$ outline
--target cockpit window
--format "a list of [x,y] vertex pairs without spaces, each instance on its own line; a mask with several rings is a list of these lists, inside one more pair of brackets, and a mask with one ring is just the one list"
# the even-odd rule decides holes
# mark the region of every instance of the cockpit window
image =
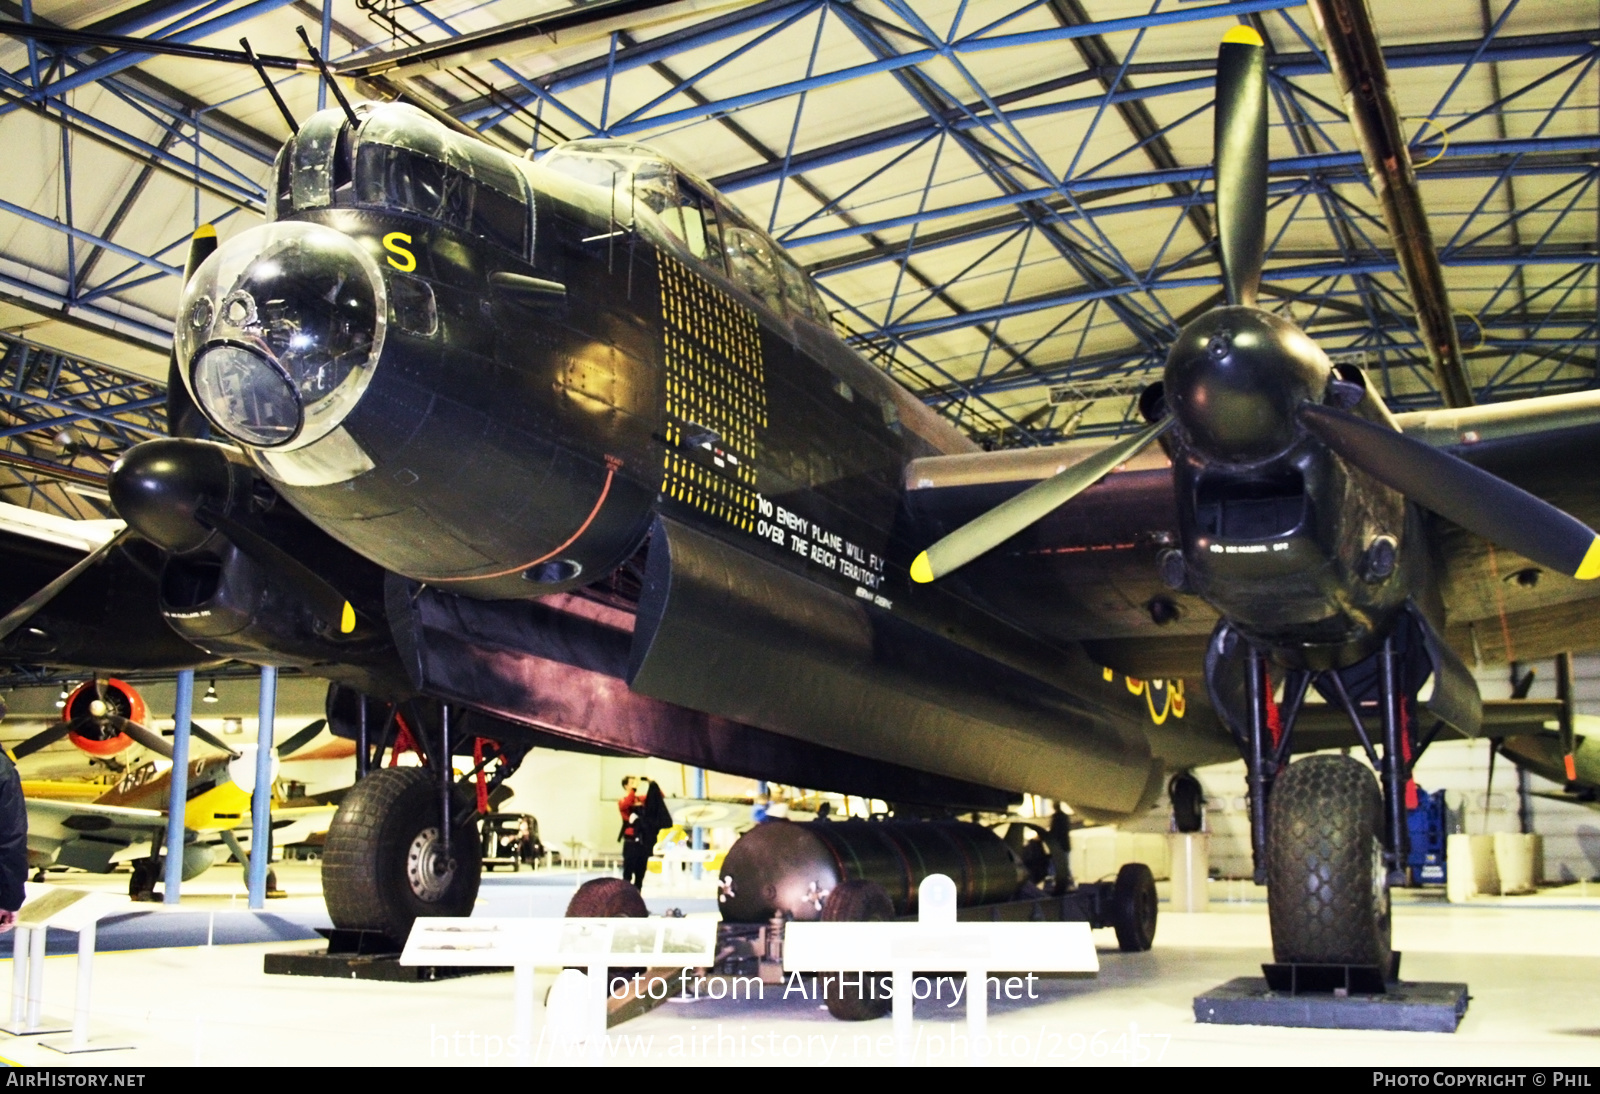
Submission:
[[504,193],[475,179],[463,171],[407,149],[363,142],[357,157],[357,201],[363,205],[393,208],[416,214],[468,232],[505,249],[525,254],[527,247],[528,207],[521,196]]
[[340,111],[328,110],[313,115],[300,129],[293,142],[291,186],[294,209],[322,208],[332,203],[334,154],[345,119]]
[[732,224],[724,232],[725,247],[730,275],[740,284],[775,312],[783,313],[782,290],[772,252],[772,246],[762,233],[747,226]]
[[418,112],[402,106],[390,106],[375,112],[362,127],[356,161],[356,198],[360,204],[398,209],[433,219],[520,254],[528,253],[532,206],[521,174],[499,153],[431,122],[418,125]]
[[705,185],[687,178],[650,148],[624,141],[580,140],[558,146],[545,155],[540,165],[609,192],[610,214],[617,223],[630,224],[638,207],[648,208],[671,235],[684,244],[692,255],[733,279],[778,314],[806,315],[826,324],[827,313],[810,279],[767,235],[747,222]]

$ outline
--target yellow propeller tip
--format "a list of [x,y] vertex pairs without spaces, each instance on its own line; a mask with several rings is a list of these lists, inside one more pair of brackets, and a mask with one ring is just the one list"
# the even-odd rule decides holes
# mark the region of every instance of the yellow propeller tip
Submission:
[[1600,537],[1596,537],[1591,543],[1574,576],[1580,580],[1591,580],[1600,576]]
[[935,577],[926,551],[924,551],[917,556],[910,568],[910,575],[913,581],[920,583],[931,583]]
[[355,629],[356,621],[355,613],[352,606],[349,602],[345,602],[342,609],[340,624],[340,632],[344,634],[349,634]]
[[1264,41],[1258,32],[1252,27],[1241,25],[1233,28],[1224,34],[1222,40],[1223,44],[1242,44],[1260,47],[1264,45]]
[[214,238],[218,235],[214,225],[207,223],[199,226],[193,233],[193,238]]

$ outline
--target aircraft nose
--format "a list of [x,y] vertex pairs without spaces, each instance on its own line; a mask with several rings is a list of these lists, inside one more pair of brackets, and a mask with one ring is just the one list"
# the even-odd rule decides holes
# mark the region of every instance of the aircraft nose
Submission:
[[1293,325],[1269,313],[1247,307],[1218,308],[1188,325],[1170,350],[1164,380],[1164,395],[1192,445],[1210,458],[1229,463],[1250,463],[1268,458],[1286,449],[1299,435],[1294,412],[1306,400],[1320,400],[1330,370],[1325,358],[1313,342]]
[[200,407],[218,428],[239,443],[256,448],[298,448],[328,434],[353,410],[379,357],[388,314],[384,279],[373,260],[347,235],[322,225],[287,220],[253,228],[230,240],[202,264],[183,294],[177,317],[177,357],[184,380]]

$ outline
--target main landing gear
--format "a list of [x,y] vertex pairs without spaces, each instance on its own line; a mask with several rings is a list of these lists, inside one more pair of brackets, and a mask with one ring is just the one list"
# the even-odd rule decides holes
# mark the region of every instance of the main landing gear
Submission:
[[[321,868],[326,905],[336,930],[372,936],[362,945],[401,949],[417,917],[464,917],[472,914],[482,873],[478,815],[488,810],[490,794],[514,769],[521,757],[494,740],[472,736],[470,716],[460,716],[447,704],[408,703],[397,709],[347,692],[330,696],[330,722],[342,713],[357,739],[357,782],[344,797],[328,831]],[[457,753],[471,755],[474,767],[459,779],[453,767]],[[407,755],[415,757],[421,765],[399,766]]]
[[[1234,736],[1246,763],[1255,879],[1267,887],[1275,964],[1263,967],[1274,990],[1334,990],[1380,992],[1398,976],[1398,954],[1391,949],[1390,886],[1403,883],[1407,846],[1406,808],[1415,793],[1412,766],[1443,725],[1439,721],[1419,740],[1416,693],[1428,671],[1421,640],[1408,616],[1375,654],[1349,668],[1323,671],[1290,670],[1284,680],[1281,707],[1276,700],[1267,656],[1226,623],[1219,626],[1208,647],[1205,672],[1213,703]],[[1302,707],[1312,687],[1347,719],[1371,766],[1345,755],[1317,754],[1289,764]]]

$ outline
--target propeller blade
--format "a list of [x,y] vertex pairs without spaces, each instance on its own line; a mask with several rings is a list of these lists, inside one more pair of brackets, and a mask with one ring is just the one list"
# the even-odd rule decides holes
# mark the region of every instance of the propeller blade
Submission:
[[169,759],[173,757],[172,745],[158,734],[142,725],[119,715],[112,714],[107,716],[106,720],[111,727],[126,735],[147,749]]
[[[169,356],[169,372],[167,394],[167,425],[169,435],[205,439],[210,435],[209,424],[184,385],[181,371],[176,356],[176,340]],[[212,224],[202,224],[192,235],[182,283],[179,290],[180,296],[198,268],[218,247],[217,232]]]
[[1169,416],[1031,487],[946,536],[918,556],[911,566],[910,575],[915,582],[927,583],[947,575],[1030,526],[1096,483],[1117,467],[1145,448],[1171,426],[1173,419]]
[[81,575],[104,558],[130,535],[129,529],[125,528],[105,544],[88,555],[16,607],[0,620],[0,641],[4,640],[28,621],[35,614]]
[[1215,196],[1220,256],[1229,303],[1255,307],[1264,255],[1268,153],[1267,146],[1266,53],[1261,36],[1249,26],[1236,26],[1224,35],[1218,54],[1215,112]]
[[326,725],[326,719],[318,719],[294,734],[277,747],[276,752],[280,758],[286,757],[297,751],[319,735]]
[[19,759],[43,749],[67,736],[73,730],[70,723],[62,722],[51,726],[16,745],[11,751],[12,758]]
[[190,735],[206,744],[228,754],[232,759],[237,759],[243,754],[222,740],[202,727],[191,721],[189,725]]
[[355,630],[356,616],[353,607],[339,591],[292,555],[246,525],[209,507],[203,507],[197,514],[201,521],[227,536],[239,549],[264,566],[274,570],[297,586],[300,592],[307,597],[319,619],[335,633],[348,634]]
[[1298,411],[1301,423],[1345,460],[1425,508],[1498,545],[1518,553],[1543,566],[1587,581],[1600,575],[1600,539],[1593,530],[1552,505],[1463,460],[1385,427],[1331,407],[1305,402]]

